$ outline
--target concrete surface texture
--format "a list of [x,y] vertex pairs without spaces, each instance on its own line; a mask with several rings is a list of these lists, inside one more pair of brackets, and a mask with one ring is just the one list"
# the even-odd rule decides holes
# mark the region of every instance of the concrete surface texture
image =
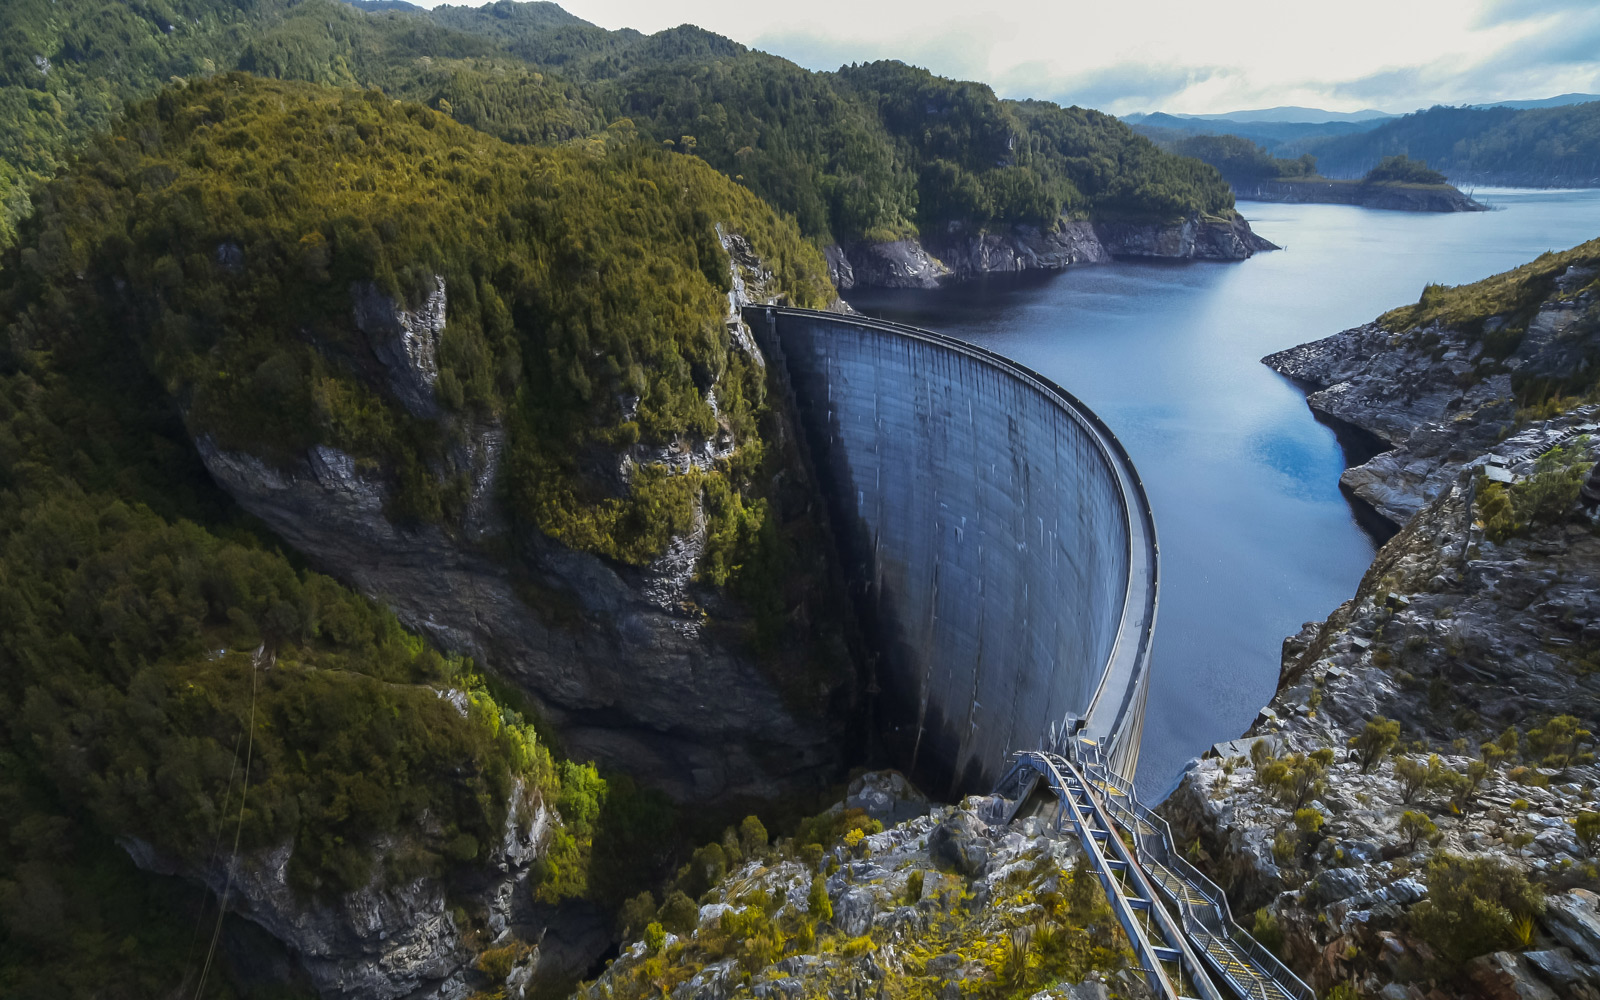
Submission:
[[925,331],[836,314],[752,307],[745,312],[794,411],[823,493],[864,630],[878,654],[872,667],[879,729],[899,765],[955,789],[983,789],[1003,771],[1009,753],[1059,740],[1065,721],[1083,719],[1087,735],[1113,738],[1113,755],[1126,774],[1136,765],[1156,599],[1156,534],[1137,474],[1108,429],[1083,405],[1045,379],[993,353]]

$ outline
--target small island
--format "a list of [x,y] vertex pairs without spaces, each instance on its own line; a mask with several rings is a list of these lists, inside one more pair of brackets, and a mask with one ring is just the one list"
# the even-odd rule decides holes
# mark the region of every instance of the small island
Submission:
[[1170,151],[1202,160],[1218,169],[1234,190],[1237,199],[1275,202],[1348,204],[1377,209],[1424,212],[1484,211],[1488,208],[1448,183],[1445,175],[1403,154],[1385,157],[1361,179],[1333,179],[1318,174],[1316,158],[1309,153],[1297,158],[1277,158],[1252,141],[1233,135],[1197,135],[1172,143]]

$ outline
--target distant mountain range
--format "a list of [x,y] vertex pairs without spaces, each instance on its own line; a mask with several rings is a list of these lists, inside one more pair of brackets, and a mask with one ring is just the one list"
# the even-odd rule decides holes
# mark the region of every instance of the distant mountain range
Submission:
[[[1121,117],[1131,125],[1145,124],[1164,126],[1172,119],[1196,122],[1211,122],[1220,125],[1261,124],[1287,124],[1370,123],[1368,127],[1403,115],[1368,108],[1352,112],[1340,112],[1297,106],[1279,106],[1270,108],[1207,114],[1191,114],[1171,112],[1136,113]],[[1542,99],[1493,102],[1464,105],[1473,109],[1508,108],[1520,110],[1563,106],[1600,101],[1600,94],[1568,93]]]
[[1237,111],[1214,114],[1153,113],[1128,115],[1123,118],[1131,124],[1155,117],[1205,121],[1224,121],[1232,123],[1302,123],[1361,122],[1391,118],[1392,114],[1373,109],[1369,109],[1353,112],[1336,112],[1320,109],[1295,106],[1279,106],[1274,108]]
[[1520,110],[1557,107],[1600,101],[1600,94],[1569,93],[1549,98],[1537,100],[1509,101],[1471,105],[1473,109],[1506,108]]

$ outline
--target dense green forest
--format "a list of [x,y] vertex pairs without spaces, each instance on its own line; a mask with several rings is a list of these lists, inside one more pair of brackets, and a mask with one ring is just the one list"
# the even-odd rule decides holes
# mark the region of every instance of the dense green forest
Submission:
[[[1248,185],[1271,181],[1326,180],[1319,174],[1317,157],[1307,153],[1295,158],[1274,157],[1264,148],[1249,140],[1236,135],[1195,135],[1171,142],[1168,147],[1173,152],[1202,161],[1215,167],[1231,185]],[[1434,186],[1447,184],[1445,175],[1432,169],[1424,162],[1398,154],[1386,157],[1360,178],[1363,184],[1396,184]]]
[[[0,268],[0,765],[11,849],[0,853],[0,992],[34,995],[136,952],[125,995],[147,995],[172,974],[183,927],[138,913],[166,888],[138,879],[110,838],[137,835],[178,859],[207,859],[227,818],[238,819],[244,850],[291,841],[293,882],[306,893],[348,890],[375,874],[447,873],[482,856],[501,828],[514,779],[555,802],[569,822],[544,870],[549,894],[619,893],[648,851],[617,843],[640,813],[624,802],[595,885],[587,861],[606,787],[589,767],[555,762],[530,725],[461,660],[437,653],[368,601],[299,566],[210,486],[189,439],[199,433],[281,462],[315,441],[347,448],[390,482],[397,518],[445,517],[460,490],[426,468],[461,424],[492,418],[507,425],[509,490],[528,527],[623,560],[645,559],[699,489],[714,523],[706,573],[732,577],[737,552],[760,542],[765,510],[734,466],[686,477],[639,477],[628,496],[595,496],[565,462],[586,441],[657,440],[713,425],[700,382],[717,381],[724,424],[745,444],[740,462],[760,462],[761,380],[727,350],[722,324],[729,265],[713,229],[719,221],[745,234],[798,302],[818,306],[830,293],[816,249],[756,198],[694,160],[653,149],[627,134],[556,150],[512,146],[376,91],[338,91],[235,74],[174,87],[136,108],[43,189]],[[349,325],[352,288],[369,281],[402,303],[438,277],[451,291],[438,383],[446,420],[417,421],[378,389],[382,377],[359,364]],[[371,838],[415,824],[426,813],[434,833],[378,858]],[[253,762],[247,804],[231,780],[246,752]],[[640,397],[633,421],[609,401],[625,391]],[[465,715],[435,689],[466,691]],[[266,666],[252,656],[264,644],[276,654]]]
[[[581,894],[612,902],[661,856],[668,819],[655,799],[551,753],[515,694],[408,633],[391,614],[305,566],[212,486],[190,442],[198,435],[287,466],[314,443],[342,448],[384,485],[394,520],[451,523],[469,486],[449,457],[473,427],[496,423],[508,434],[502,474],[514,532],[537,532],[623,563],[648,563],[702,506],[709,524],[701,575],[755,607],[767,645],[800,648],[808,640],[773,592],[807,585],[760,484],[772,481],[761,373],[729,345],[722,325],[730,272],[717,224],[748,238],[792,302],[819,307],[832,298],[817,242],[898,236],[932,225],[1047,224],[1063,213],[1153,217],[1232,213],[1231,194],[1214,169],[1162,151],[1096,111],[998,100],[990,89],[886,62],[821,75],[688,26],[652,36],[601,30],[545,3],[436,10],[306,0],[11,0],[0,46],[0,809],[9,818],[0,859],[0,995],[171,993],[188,967],[201,891],[139,874],[113,838],[135,836],[185,864],[205,864],[235,828],[244,851],[291,843],[293,885],[311,895],[423,872],[449,879],[484,859],[518,782],[557,806],[566,821],[539,876],[544,899]],[[436,390],[443,417],[421,420],[396,403],[350,322],[352,293],[369,285],[404,308],[442,283],[449,293]],[[641,470],[622,491],[589,480],[579,466],[585,450],[708,436],[726,431],[739,446],[732,460],[685,477]],[[374,836],[418,827],[395,850],[375,852]],[[436,692],[460,689],[465,712]]]
[[1437,107],[1387,122],[1369,132],[1321,141],[1310,147],[1325,173],[1334,177],[1359,177],[1388,157],[1399,154],[1423,160],[1457,184],[1477,183],[1600,186],[1600,101],[1562,107],[1531,109]]
[[1235,135],[1193,135],[1171,142],[1168,148],[1179,155],[1196,158],[1213,166],[1231,183],[1236,184],[1318,176],[1316,159],[1308,154],[1297,158],[1275,157],[1264,148],[1251,140]]
[[260,75],[344,86],[375,86],[398,98],[426,103],[465,124],[517,143],[559,143],[597,136],[623,118],[646,139],[706,160],[797,220],[807,235],[822,241],[893,237],[929,227],[1051,221],[1060,214],[1101,212],[1164,219],[1191,213],[1227,215],[1233,206],[1225,183],[1198,163],[1163,153],[1110,116],[1038,102],[1002,102],[985,85],[945,80],[903,64],[884,62],[821,75],[688,25],[649,36],[630,31],[607,32],[546,3],[497,3],[479,8],[364,10],[331,0],[157,0],[131,5],[102,0],[18,0],[6,17],[19,28],[0,41],[0,190],[8,229],[27,211],[26,190],[65,163],[71,149],[108,124],[125,101],[150,94],[169,80],[239,69]]

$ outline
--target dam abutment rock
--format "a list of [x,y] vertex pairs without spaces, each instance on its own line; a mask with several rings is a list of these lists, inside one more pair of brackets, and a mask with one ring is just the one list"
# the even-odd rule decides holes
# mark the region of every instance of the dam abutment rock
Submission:
[[1089,409],[1056,385],[1003,357],[949,337],[859,317],[753,305],[744,312],[787,395],[822,493],[859,617],[874,649],[869,690],[876,690],[878,728],[897,763],[953,790],[979,788],[998,777],[1010,752],[1037,747],[1071,730],[1112,741],[1113,755],[1126,774],[1136,764],[1157,595],[1157,551],[1153,518],[1135,469],[1113,434]]

